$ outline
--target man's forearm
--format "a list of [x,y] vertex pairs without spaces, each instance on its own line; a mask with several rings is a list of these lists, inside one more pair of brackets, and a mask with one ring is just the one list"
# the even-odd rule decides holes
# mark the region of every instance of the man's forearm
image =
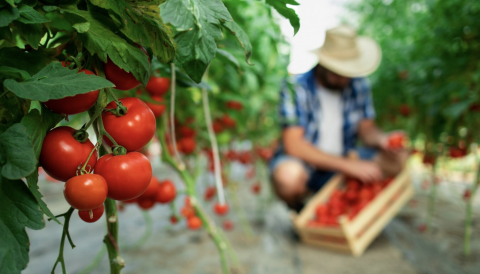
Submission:
[[363,144],[370,147],[381,147],[382,143],[382,141],[383,143],[385,138],[385,134],[377,127],[373,121],[374,120],[365,120],[360,123],[359,128],[359,136]]
[[348,163],[348,159],[338,156],[328,154],[323,152],[313,145],[306,141],[302,140],[294,143],[295,144],[289,143],[291,144],[286,143],[284,144],[287,154],[291,155],[300,159],[308,163],[321,170],[326,170],[338,172],[343,172],[345,167]]

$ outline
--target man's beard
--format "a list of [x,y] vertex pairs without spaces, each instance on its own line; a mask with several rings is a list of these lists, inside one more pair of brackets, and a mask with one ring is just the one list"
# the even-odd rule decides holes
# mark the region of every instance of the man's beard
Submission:
[[341,91],[349,84],[343,85],[337,84],[329,82],[327,76],[327,69],[323,67],[319,66],[317,68],[317,76],[318,76],[321,83],[324,87],[330,90],[337,90]]

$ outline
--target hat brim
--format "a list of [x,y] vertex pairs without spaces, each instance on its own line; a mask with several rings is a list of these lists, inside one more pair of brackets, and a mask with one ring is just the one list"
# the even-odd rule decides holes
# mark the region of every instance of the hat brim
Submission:
[[357,46],[359,53],[357,57],[345,59],[337,58],[327,55],[319,49],[313,51],[316,55],[318,59],[318,63],[331,71],[343,76],[351,78],[368,76],[376,70],[380,64],[382,55],[380,47],[377,42],[370,38],[369,37],[357,37]]

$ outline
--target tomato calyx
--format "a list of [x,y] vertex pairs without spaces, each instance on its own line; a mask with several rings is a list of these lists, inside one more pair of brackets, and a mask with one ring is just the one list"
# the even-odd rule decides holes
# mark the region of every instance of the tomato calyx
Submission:
[[112,149],[112,153],[114,156],[125,155],[127,154],[127,149],[122,146],[116,146]]
[[87,141],[89,136],[85,129],[86,128],[82,128],[78,130],[76,130],[73,132],[73,136],[78,142],[83,143]]

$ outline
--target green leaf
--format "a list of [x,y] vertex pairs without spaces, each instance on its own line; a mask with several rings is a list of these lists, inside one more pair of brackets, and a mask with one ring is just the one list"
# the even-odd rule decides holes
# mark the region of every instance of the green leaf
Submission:
[[45,225],[43,218],[43,213],[39,209],[38,205],[35,199],[21,180],[12,181],[0,176],[0,212],[0,273],[20,274],[23,269],[25,269],[29,260],[29,239],[24,227],[26,227],[37,230],[42,229]]
[[12,6],[8,6],[6,7],[0,8],[0,27],[4,27],[9,25],[10,23],[19,18],[20,15],[18,9]]
[[[78,10],[63,10],[65,14],[69,15],[74,14],[82,17],[91,23],[88,31],[84,33],[79,33],[78,35],[84,45],[91,54],[97,54],[102,62],[107,62],[107,57],[111,59],[117,66],[128,72],[132,72],[136,79],[145,84],[149,81],[149,64],[148,59],[144,52],[135,46],[130,44],[124,39],[113,32],[112,29],[117,29],[111,23],[109,18],[97,13],[89,12]],[[67,16],[68,20],[71,16]]]
[[60,99],[68,96],[72,96],[85,93],[107,87],[113,87],[114,85],[104,78],[94,75],[88,75],[84,73],[79,73],[75,70],[71,70],[62,66],[60,62],[52,62],[38,73],[33,76],[29,79],[23,82],[18,82],[11,79],[4,80],[4,87],[22,98],[41,101],[43,102],[52,99]]
[[[63,119],[63,117],[50,111],[46,107],[42,107],[42,114],[36,109],[32,109],[27,115],[23,117],[21,124],[25,126],[28,135],[33,147],[37,161],[38,161],[43,143],[46,133]],[[43,195],[39,191],[37,183],[38,183],[38,169],[37,167],[33,173],[26,177],[28,187],[38,203],[41,209],[48,217],[52,218],[55,222],[60,223],[49,209],[46,204],[42,199]]]
[[0,27],[0,40],[6,40],[10,42],[12,42],[12,34],[9,26],[5,26],[7,27]]
[[444,115],[451,118],[456,119],[463,113],[467,110],[474,101],[472,100],[465,100],[467,101],[460,102],[452,105],[444,109],[443,112]]
[[51,63],[54,58],[54,54],[55,50],[40,50],[25,52],[21,49],[16,47],[12,47],[8,48],[0,48],[0,65],[5,66],[27,71],[31,75],[35,74],[50,63]]
[[30,74],[27,72],[26,71],[15,68],[4,66],[0,66],[0,80],[4,78],[10,78],[22,80],[26,80],[30,78]]
[[26,132],[26,128],[21,124],[16,123],[0,135],[0,145],[3,162],[3,166],[1,170],[3,176],[11,180],[20,179],[30,174],[35,170],[37,162],[35,158],[33,147]]
[[177,53],[176,58],[180,63],[187,74],[198,84],[215,55],[217,46],[215,40],[223,37],[221,27],[221,23],[233,20],[222,1],[218,0],[206,0],[202,1],[196,0],[179,0],[177,1],[168,1],[161,5],[161,15],[165,22],[174,26],[177,32],[175,36],[175,40],[177,44]]
[[163,1],[157,0],[139,3],[133,3],[130,1],[120,0],[114,1],[90,0],[91,3],[102,8],[109,10],[110,17],[114,20],[119,27],[121,32],[134,42],[146,47],[150,47],[154,55],[158,57],[162,62],[167,63],[173,60],[175,56],[175,46],[172,37],[172,31],[165,25],[160,16],[160,11],[159,6]]
[[30,107],[30,100],[26,100],[18,97],[11,93],[10,93],[0,98],[0,125],[3,125],[0,128],[0,134],[2,133],[11,126],[16,123],[19,123],[23,117],[28,111]]
[[248,36],[243,30],[236,22],[232,21],[228,21],[223,24],[223,26],[227,28],[231,33],[235,35],[243,48],[244,48],[245,52],[245,59],[247,63],[251,65],[250,60],[252,53],[252,46],[248,37]]
[[20,16],[17,20],[25,24],[36,24],[45,23],[50,21],[32,7],[27,5],[22,5],[19,9]]
[[228,63],[233,66],[239,70],[240,68],[239,62],[238,61],[232,54],[227,51],[219,49],[217,49],[217,53],[216,57],[217,57],[223,61],[223,62]]
[[21,34],[25,40],[27,44],[28,44],[33,47],[31,48],[37,49],[39,44],[41,40],[44,35],[43,25],[41,24],[26,24],[19,22],[15,22],[15,25],[19,30]]
[[90,23],[88,20],[81,16],[71,13],[69,13],[67,19],[68,17],[68,21],[73,25],[70,26],[77,30],[78,33],[83,33],[87,32],[90,28]]
[[266,0],[266,3],[270,5],[277,10],[277,12],[289,20],[291,25],[294,29],[294,33],[295,35],[298,31],[300,27],[300,21],[298,16],[294,10],[288,7],[287,8],[287,4],[292,5],[300,5],[294,0]]

